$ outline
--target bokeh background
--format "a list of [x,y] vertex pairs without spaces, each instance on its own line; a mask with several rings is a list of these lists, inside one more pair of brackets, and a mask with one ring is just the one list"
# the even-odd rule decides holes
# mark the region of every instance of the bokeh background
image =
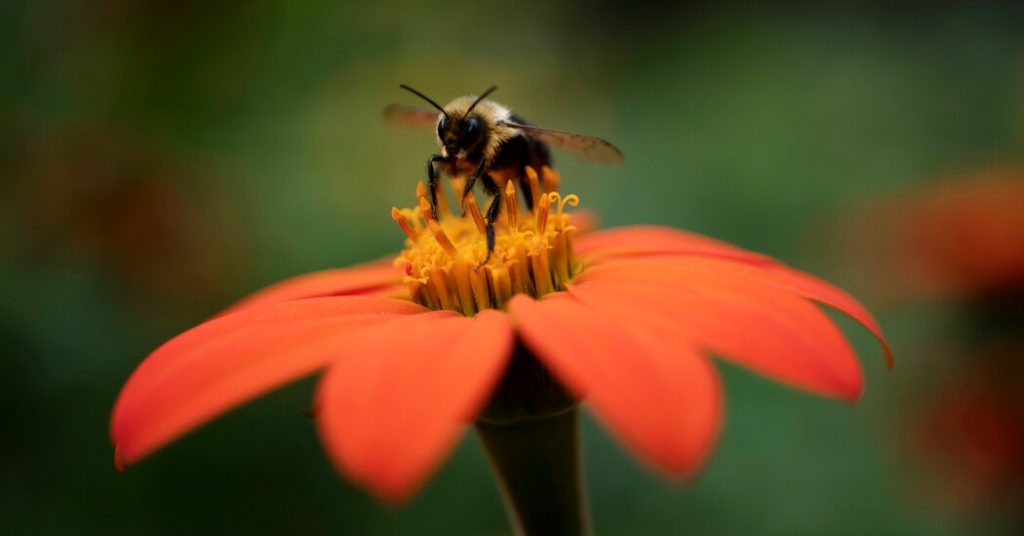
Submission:
[[[1021,417],[1021,300],[1011,299],[1024,277],[955,293],[919,291],[900,279],[904,214],[938,184],[972,181],[998,168],[1010,190],[1024,178],[1014,167],[1024,153],[1024,10],[1015,2],[920,2],[743,7],[716,3],[504,2],[485,8],[481,2],[336,2],[40,1],[0,5],[0,416],[0,531],[6,534],[145,533],[507,534],[507,521],[479,444],[470,432],[437,476],[408,506],[382,507],[330,469],[307,416],[313,381],[300,382],[235,411],[121,474],[114,470],[106,422],[120,386],[140,360],[160,343],[262,285],[303,272],[353,263],[394,252],[403,238],[388,216],[392,204],[408,204],[433,142],[429,134],[389,129],[379,118],[385,104],[416,102],[396,86],[407,82],[441,101],[499,84],[495,97],[537,123],[608,137],[628,154],[624,168],[606,168],[559,158],[564,183],[608,226],[645,222],[688,228],[768,254],[846,286],[877,312],[896,349],[897,369],[887,374],[880,351],[863,331],[841,320],[861,354],[869,385],[856,407],[800,394],[723,363],[728,405],[720,446],[701,477],[683,486],[668,483],[633,460],[589,418],[583,423],[585,468],[595,528],[601,534],[1008,534],[1024,527],[1024,421]],[[1009,240],[996,254],[1024,246]]]

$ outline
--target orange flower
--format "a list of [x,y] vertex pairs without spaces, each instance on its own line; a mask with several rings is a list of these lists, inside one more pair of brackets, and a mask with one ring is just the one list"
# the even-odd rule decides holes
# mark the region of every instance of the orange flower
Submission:
[[577,236],[565,206],[576,206],[577,196],[538,195],[531,211],[522,210],[509,182],[493,257],[479,270],[486,253],[483,220],[471,195],[465,217],[452,215],[441,205],[435,220],[421,184],[418,209],[392,210],[392,216],[409,237],[394,263],[378,262],[297,277],[256,293],[224,313],[172,339],[149,356],[128,380],[114,408],[111,425],[118,466],[135,462],[183,434],[265,392],[325,368],[315,400],[316,424],[328,454],[339,470],[386,500],[399,501],[411,496],[445,457],[466,425],[478,415],[504,374],[517,344],[523,345],[576,397],[586,400],[599,419],[640,458],[670,475],[691,475],[708,456],[720,427],[723,406],[718,376],[707,355],[709,351],[778,381],[823,396],[855,401],[864,383],[855,354],[838,329],[812,301],[843,311],[870,330],[890,353],[878,325],[864,307],[837,288],[766,257],[706,237],[658,226],[627,227]]
[[875,259],[872,282],[896,298],[919,297],[973,298],[1018,291],[1024,284],[1024,168],[997,168],[964,175],[916,190],[860,210],[851,221],[848,242],[853,246],[852,261]]

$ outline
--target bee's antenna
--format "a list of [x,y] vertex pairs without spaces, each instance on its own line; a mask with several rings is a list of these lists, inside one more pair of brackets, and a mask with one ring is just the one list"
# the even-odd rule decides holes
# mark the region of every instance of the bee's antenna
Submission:
[[491,86],[477,98],[467,110],[466,112],[467,114],[472,111],[475,107],[477,105],[489,95],[497,89],[497,86]]
[[399,87],[408,91],[416,95],[429,103],[441,112],[448,119],[448,115],[444,108],[428,97],[422,93],[405,84],[401,84]]

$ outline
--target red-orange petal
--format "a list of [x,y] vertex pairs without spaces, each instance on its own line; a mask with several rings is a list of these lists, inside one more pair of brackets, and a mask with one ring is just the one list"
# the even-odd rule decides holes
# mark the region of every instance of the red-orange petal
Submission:
[[402,282],[404,274],[400,269],[393,266],[390,261],[375,261],[369,263],[338,269],[325,270],[297,276],[271,285],[244,298],[229,308],[226,312],[234,312],[246,308],[282,301],[306,298],[348,295],[379,295],[382,291],[386,291]]
[[673,476],[691,475],[709,455],[719,430],[722,416],[721,391],[717,374],[710,363],[691,347],[674,344],[640,322],[622,322],[614,316],[593,310],[565,293],[558,293],[539,302],[520,294],[508,305],[522,340],[568,389],[578,396],[585,397],[598,417],[642,459]]
[[640,260],[597,267],[584,273],[569,290],[583,301],[611,313],[631,315],[635,322],[673,325],[675,337],[712,351],[775,380],[825,396],[854,400],[858,398],[863,386],[863,376],[854,352],[841,333],[822,311],[800,296],[788,290],[754,277],[724,269],[720,260],[701,258],[680,258],[671,262],[663,261],[656,263]]
[[[843,290],[813,276],[780,264],[780,265],[760,267],[762,270],[751,270],[750,274],[759,275],[764,274],[768,276],[768,280],[791,290],[807,298],[818,302],[837,310],[855,320],[870,332],[876,339],[883,349],[889,370],[894,367],[894,358],[892,350],[879,324],[866,307]],[[749,270],[749,268],[741,266],[733,266],[737,270]]]
[[[725,272],[744,275],[787,290],[808,299],[813,300],[843,313],[859,323],[875,337],[883,350],[888,368],[893,368],[894,360],[891,348],[878,322],[861,303],[844,291],[807,273],[801,272],[778,262],[754,265],[747,263],[707,258],[708,269],[720,273]],[[618,259],[600,267],[603,272],[619,269],[629,272],[657,270],[663,268],[672,269],[673,264],[680,261],[679,257],[667,256],[654,256],[641,259]]]
[[154,351],[136,370],[126,383],[115,405],[111,422],[111,432],[121,463],[130,464],[180,436],[231,409],[274,388],[316,371],[338,355],[352,329],[426,311],[422,307],[405,301],[348,296],[281,302],[220,316],[181,334]]
[[317,422],[322,441],[331,459],[339,469],[383,499],[393,503],[403,501],[419,488],[451,448],[465,424],[472,420],[489,396],[507,364],[513,344],[511,324],[504,314],[494,311],[485,311],[470,319],[447,312],[435,312],[393,322],[379,328],[367,329],[348,339],[341,359],[333,363],[320,381],[317,393]]
[[621,227],[592,233],[577,238],[574,242],[574,248],[579,257],[591,257],[591,264],[607,259],[668,254],[717,257],[759,264],[768,264],[778,262],[769,257],[748,251],[730,244],[697,234],[667,227],[647,225]]

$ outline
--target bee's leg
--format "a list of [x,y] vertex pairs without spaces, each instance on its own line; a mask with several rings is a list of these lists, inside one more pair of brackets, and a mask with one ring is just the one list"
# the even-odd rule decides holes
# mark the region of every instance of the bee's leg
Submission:
[[501,192],[494,180],[489,174],[484,174],[481,178],[483,186],[486,192],[492,196],[492,200],[486,211],[486,221],[487,251],[485,259],[480,264],[477,268],[478,269],[486,265],[490,258],[495,247],[495,232],[494,225],[500,209]]
[[534,193],[531,185],[527,178],[526,169],[524,166],[520,171],[517,181],[522,192],[522,196],[527,208],[531,213],[533,210]]
[[482,176],[486,167],[486,161],[482,159],[477,166],[474,172],[468,178],[462,193],[461,203],[460,203],[462,210],[462,214],[464,217],[466,212],[465,201],[466,197],[472,194],[472,190],[478,178]]
[[440,187],[439,180],[439,175],[433,164],[437,162],[446,162],[445,158],[439,155],[433,155],[427,162],[428,185],[429,191],[429,199],[431,207],[431,210],[435,220],[437,219],[437,195]]

